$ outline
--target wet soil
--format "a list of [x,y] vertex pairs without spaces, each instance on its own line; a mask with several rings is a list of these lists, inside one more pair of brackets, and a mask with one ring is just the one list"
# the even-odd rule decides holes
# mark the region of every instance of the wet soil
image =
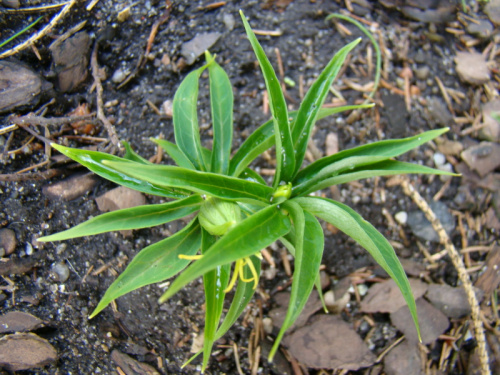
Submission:
[[[297,83],[296,87],[287,87],[290,109],[297,109],[300,102],[299,79],[307,89],[336,51],[357,37],[364,37],[343,73],[362,85],[373,81],[373,76],[359,74],[367,67],[366,52],[370,42],[356,27],[346,24],[352,35],[343,34],[324,17],[343,8],[338,2],[299,0],[283,2],[233,1],[212,9],[207,1],[175,1],[167,21],[160,27],[144,66],[131,81],[121,88],[111,79],[117,70],[132,72],[145,49],[152,26],[164,12],[165,1],[136,2],[127,21],[119,22],[116,17],[126,4],[108,0],[101,0],[90,13],[81,2],[55,30],[37,44],[41,60],[30,49],[17,54],[13,60],[26,63],[55,86],[32,111],[53,97],[55,101],[46,108],[45,117],[64,116],[82,103],[88,103],[92,111],[97,110],[91,76],[71,93],[59,91],[47,47],[54,38],[83,20],[88,20],[83,30],[100,43],[97,60],[108,78],[103,81],[106,116],[112,120],[119,138],[127,141],[144,157],[152,157],[157,152],[149,137],[161,137],[174,142],[171,117],[155,112],[150,103],[161,109],[165,101],[172,100],[176,89],[187,73],[203,64],[200,58],[188,67],[181,55],[182,45],[203,32],[219,32],[221,37],[210,50],[227,73],[234,87],[235,103],[235,149],[254,129],[269,118],[263,111],[264,83],[237,12],[242,8],[254,29],[282,32],[280,36],[258,37],[272,63],[276,66],[276,48],[280,53],[285,75]],[[48,197],[43,187],[86,171],[73,165],[61,175],[47,181],[0,182],[0,225],[15,232],[17,243],[16,252],[4,258],[12,260],[35,259],[36,263],[28,272],[5,274],[0,282],[0,312],[26,311],[45,321],[46,327],[36,332],[55,347],[59,356],[57,363],[31,373],[44,374],[111,374],[117,371],[109,353],[117,349],[153,366],[161,373],[198,374],[197,364],[180,368],[190,356],[191,341],[203,330],[203,289],[200,281],[194,282],[163,305],[156,303],[163,290],[154,284],[117,299],[115,308],[109,307],[91,321],[88,316],[111,283],[140,249],[179,229],[182,223],[135,231],[129,238],[113,233],[55,243],[39,244],[36,237],[68,228],[99,214],[95,198],[114,187],[112,183],[101,179],[82,195],[70,201]],[[416,101],[408,113],[403,97],[381,87],[375,98],[381,109],[367,111],[353,120],[345,114],[320,121],[313,139],[317,148],[324,151],[326,135],[333,132],[338,134],[340,149],[387,138],[408,136],[445,125],[453,125],[448,138],[462,141],[457,124],[446,124],[430,114],[423,101]],[[377,22],[392,55],[385,80],[396,84],[399,73],[405,64],[416,67],[415,56],[421,49],[426,53],[425,65],[430,68],[430,77],[439,76],[445,85],[469,94],[472,89],[459,81],[453,69],[456,41],[440,24],[435,32],[443,38],[437,45],[428,38],[428,24],[409,20],[396,10],[388,10],[375,1],[363,18]],[[391,215],[416,208],[398,186],[386,187],[384,180],[370,180],[324,192],[354,208],[392,241],[401,241],[398,232],[390,228],[382,211],[385,207]],[[327,229],[324,268],[331,280],[338,280],[363,267],[373,267],[374,263],[365,251],[344,235]],[[272,294],[288,286],[289,279],[276,252],[277,274],[270,280],[264,280],[244,320],[233,327],[220,344],[236,343],[241,349],[247,347],[254,327],[252,317],[267,313],[273,305]],[[2,174],[10,174],[45,160],[43,145],[36,141],[23,149],[29,134],[18,128],[10,140],[10,150],[21,149],[1,163]],[[238,373],[232,350],[222,346],[215,351],[207,374]],[[210,147],[210,116],[206,78],[200,86],[199,117],[204,145]],[[428,201],[442,188],[443,182],[437,178],[411,177],[420,192]],[[404,227],[408,245],[397,249],[401,256],[421,261],[423,257],[410,230]],[[400,158],[431,166],[434,149],[427,145]],[[433,272],[433,278],[456,284],[456,273],[444,258]],[[441,198],[451,209],[460,183],[455,177]],[[362,101],[364,94],[339,83],[348,104]],[[88,146],[84,138],[65,137],[74,133],[64,130],[58,140],[75,147]],[[284,367],[268,364],[262,355],[260,374],[282,374]],[[58,263],[66,265],[71,273],[66,282],[60,282],[53,266]],[[427,99],[440,95],[434,84],[421,86],[420,98]],[[475,234],[469,240],[468,245],[488,243],[489,235]],[[244,373],[251,373],[246,350],[240,350],[240,359]],[[27,110],[9,112],[1,117],[2,127],[9,124],[8,116],[26,114]],[[374,351],[379,352],[393,339],[382,335]],[[457,114],[470,109],[468,94],[461,105],[455,107]],[[358,313],[353,296],[352,310],[343,316],[348,320]],[[426,245],[430,254],[442,249],[430,241]],[[107,138],[106,130],[99,126],[93,136]],[[266,160],[258,160],[256,167],[270,167]],[[387,317],[375,318],[381,326],[387,324]],[[409,50],[401,53],[402,43],[409,43]],[[7,144],[9,135],[2,135],[2,145]],[[456,229],[452,239],[461,242]],[[148,196],[148,202],[158,202],[157,198]],[[232,17],[234,28],[227,24]]]

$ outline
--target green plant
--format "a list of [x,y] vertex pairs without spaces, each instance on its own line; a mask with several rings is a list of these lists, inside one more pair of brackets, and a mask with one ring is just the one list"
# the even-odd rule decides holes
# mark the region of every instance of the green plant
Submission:
[[[141,250],[124,271],[109,288],[90,317],[95,316],[112,301],[122,295],[145,285],[160,282],[180,273],[161,297],[160,302],[166,301],[184,286],[203,275],[206,305],[203,357],[203,370],[207,365],[213,344],[233,325],[250,300],[257,286],[261,266],[260,251],[277,240],[281,241],[295,258],[290,301],[285,320],[270,354],[272,359],[285,332],[299,316],[315,284],[319,285],[318,273],[324,248],[324,234],[317,218],[327,221],[350,236],[366,249],[397,283],[409,307],[418,330],[415,302],[406,276],[391,245],[376,229],[348,206],[332,200],[308,195],[313,192],[330,186],[369,177],[409,173],[448,174],[424,166],[396,161],[394,158],[444,133],[448,129],[432,130],[407,139],[382,141],[346,150],[318,160],[301,169],[312,129],[317,119],[346,110],[372,107],[368,105],[326,109],[322,107],[331,85],[349,52],[359,43],[359,39],[345,46],[335,55],[309,90],[298,111],[289,113],[276,75],[243,14],[241,14],[248,37],[260,64],[268,91],[272,118],[256,130],[231,157],[233,97],[229,77],[207,51],[205,65],[189,74],[178,88],[173,101],[173,119],[176,144],[161,139],[153,139],[175,162],[178,166],[161,166],[150,163],[138,155],[125,142],[126,152],[124,158],[103,153],[69,148],[53,144],[54,148],[108,180],[145,193],[174,199],[166,203],[142,206],[103,214],[68,230],[39,239],[43,241],[55,241],[117,230],[144,228],[162,224],[197,213],[186,227],[173,235]],[[198,83],[202,72],[208,68],[213,132],[213,149],[209,150],[201,146],[197,117]],[[248,167],[259,155],[274,145],[276,149],[276,169],[272,185],[268,186],[261,176]],[[236,283],[236,289],[230,307],[221,323],[224,298]],[[230,267],[234,262],[233,277]]]

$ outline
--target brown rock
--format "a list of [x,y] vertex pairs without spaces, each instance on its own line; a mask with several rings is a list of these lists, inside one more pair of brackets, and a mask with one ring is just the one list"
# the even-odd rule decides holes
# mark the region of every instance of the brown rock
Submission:
[[492,0],[488,1],[484,8],[484,12],[494,24],[499,25],[500,25],[500,0]]
[[331,315],[320,315],[313,320],[312,324],[298,329],[284,340],[284,342],[292,356],[307,367],[326,369],[336,369],[357,370],[360,368],[371,366],[375,361],[375,357],[350,325],[337,316]]
[[72,91],[87,78],[88,72],[88,56],[91,41],[89,35],[85,32],[80,32],[62,42],[56,41],[50,47],[58,78],[58,85],[60,90],[64,92]]
[[482,142],[478,145],[470,147],[461,153],[462,158],[470,168],[474,170],[482,177],[493,171],[500,166],[500,145],[492,142]]
[[116,364],[116,365],[120,367],[123,372],[127,375],[159,375],[158,371],[148,364],[139,362],[131,357],[115,349],[111,352],[111,357]]
[[[422,298],[419,298],[416,302],[419,323],[422,341],[425,344],[429,344],[435,341],[449,326],[449,319],[442,313]],[[405,306],[390,315],[392,323],[402,332],[404,333],[407,340],[416,344],[419,340],[413,319],[407,306]]]
[[438,309],[448,317],[458,319],[470,314],[471,310],[465,290],[461,287],[454,287],[447,285],[430,284],[428,288],[426,295],[425,295],[432,305]]
[[42,326],[44,322],[38,318],[30,314],[24,312],[16,311],[12,311],[0,316],[0,333],[5,333],[22,332],[31,331],[36,329]]
[[[367,294],[361,303],[361,309],[363,312],[372,313],[381,312],[392,313],[407,305],[399,289],[394,281],[391,278],[390,280],[376,284],[370,288]],[[427,285],[419,280],[410,278],[409,281],[415,300],[424,295],[427,289]]]
[[87,174],[74,176],[51,185],[48,185],[43,188],[43,193],[52,199],[60,199],[64,201],[69,201],[83,195],[93,188],[96,182],[95,176],[91,173]]
[[488,141],[496,142],[500,142],[500,122],[498,118],[498,113],[500,113],[500,99],[493,99],[487,103],[482,107],[483,123],[479,132],[479,138]]
[[384,370],[387,375],[425,375],[421,361],[420,353],[417,344],[409,342],[405,340],[390,351],[384,358]]
[[[6,255],[9,255],[13,253],[15,249],[17,244],[17,240],[14,231],[10,229],[4,228],[5,229],[0,229],[0,256]],[[2,255],[2,249],[4,254]]]
[[[282,293],[277,293],[274,297],[275,302],[279,305],[279,307],[271,310],[269,313],[269,316],[272,320],[273,326],[280,328],[284,321],[288,307],[290,298],[290,292],[280,292]],[[313,291],[310,296],[300,315],[290,329],[291,330],[304,326],[309,318],[323,307],[316,291]]]
[[473,53],[465,52],[458,52],[455,58],[456,68],[457,74],[459,75],[460,79],[467,83],[474,85],[480,85],[489,81],[490,79],[490,72],[485,58],[482,54],[474,52]]
[[34,334],[28,333],[9,335],[0,338],[0,366],[10,371],[19,371],[42,367],[55,362],[57,359],[57,352],[47,341]]
[[50,89],[52,85],[44,80],[32,70],[19,63],[7,61],[0,61],[0,113],[5,113],[17,108],[29,107],[38,103],[42,93]]

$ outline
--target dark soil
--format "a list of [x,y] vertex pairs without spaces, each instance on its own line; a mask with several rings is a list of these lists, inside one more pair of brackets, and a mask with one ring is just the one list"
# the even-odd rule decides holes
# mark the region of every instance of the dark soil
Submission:
[[[285,75],[298,83],[302,74],[306,89],[338,49],[358,37],[364,37],[343,74],[362,85],[372,81],[374,76],[359,76],[360,67],[366,69],[367,38],[355,26],[344,24],[353,34],[344,36],[324,17],[341,9],[339,2],[303,0],[269,2],[235,1],[214,9],[205,8],[210,1],[175,1],[167,21],[160,27],[145,65],[130,82],[121,88],[110,79],[117,70],[133,71],[146,46],[152,26],[164,12],[165,1],[136,2],[127,21],[118,22],[116,18],[124,3],[107,0],[101,0],[90,13],[82,2],[49,35],[36,44],[43,60],[37,59],[31,49],[18,53],[12,61],[22,61],[55,85],[37,106],[4,114],[0,119],[2,128],[10,124],[8,117],[35,111],[53,96],[55,102],[47,107],[46,117],[65,116],[81,103],[88,103],[92,111],[96,110],[95,91],[91,91],[92,75],[72,93],[61,93],[56,83],[48,47],[54,37],[63,33],[81,21],[88,20],[83,30],[100,42],[98,61],[108,77],[103,83],[107,117],[112,120],[120,139],[127,140],[140,155],[151,158],[157,151],[149,138],[161,136],[174,142],[171,117],[155,113],[148,101],[161,108],[164,101],[172,100],[176,89],[186,74],[203,64],[201,57],[191,66],[186,66],[180,54],[182,45],[201,33],[217,31],[222,36],[211,49],[233,82],[235,99],[235,149],[254,129],[269,118],[262,110],[264,82],[237,12],[241,7],[254,29],[282,31],[282,36],[258,37],[272,63],[276,66],[275,47],[281,54]],[[94,198],[114,187],[112,183],[98,178],[93,188],[71,201],[49,198],[42,188],[85,170],[71,165],[59,176],[47,181],[0,182],[0,226],[14,230],[17,240],[16,251],[4,259],[17,260],[35,259],[35,267],[24,273],[4,274],[0,286],[7,287],[10,279],[15,286],[0,293],[0,311],[4,313],[15,310],[28,312],[47,322],[46,327],[36,332],[55,347],[59,355],[57,363],[28,373],[49,374],[111,374],[117,371],[109,353],[117,349],[153,366],[162,373],[198,373],[197,365],[181,366],[190,356],[191,339],[203,331],[203,285],[197,280],[162,306],[156,302],[163,291],[156,285],[146,287],[117,299],[116,310],[109,307],[91,321],[88,316],[111,283],[140,249],[163,238],[166,231],[176,232],[182,223],[135,231],[128,239],[117,232],[57,243],[39,244],[35,238],[68,228],[99,214]],[[472,89],[459,81],[454,71],[453,59],[458,42],[438,24],[435,33],[443,38],[440,44],[434,44],[428,37],[428,24],[408,20],[396,10],[388,10],[376,1],[371,1],[373,7],[363,18],[377,22],[393,57],[386,80],[394,85],[404,64],[416,67],[415,56],[419,50],[425,49],[431,75],[440,77],[445,86],[463,91],[468,96],[455,110],[458,115],[471,109]],[[314,138],[317,148],[324,150],[327,133],[338,132],[340,150],[384,138],[404,137],[444,125],[453,125],[448,138],[466,142],[457,123],[444,124],[430,114],[423,101],[414,100],[411,112],[406,111],[404,98],[383,88],[377,92],[376,101],[385,104],[385,108],[366,111],[353,121],[345,114],[319,121]],[[381,209],[386,208],[392,214],[414,210],[415,206],[399,187],[385,187],[385,181],[368,180],[324,193],[351,206],[391,240],[400,241],[399,233],[389,227]],[[363,267],[374,269],[374,262],[363,249],[341,233],[333,234],[326,229],[325,270],[332,280],[338,280]],[[238,322],[220,342],[246,348],[253,328],[253,318],[273,307],[272,294],[289,284],[277,252],[278,274],[271,280],[261,280],[262,292],[257,294],[243,323]],[[44,160],[43,144],[35,142],[3,161],[2,174],[11,174]],[[222,346],[213,355],[207,374],[238,373],[232,351]],[[210,117],[206,78],[200,86],[199,117],[204,145],[210,146]],[[428,201],[443,187],[440,178],[411,177],[420,192]],[[445,257],[430,277],[455,285],[458,278]],[[432,166],[433,147],[426,145],[400,159]],[[404,227],[409,245],[397,250],[401,256],[424,262],[411,230]],[[441,199],[449,208],[458,209],[453,201],[461,181],[455,177]],[[6,35],[21,28],[26,19],[7,19],[7,13],[0,24]],[[30,136],[19,128],[13,134],[8,150],[20,149]],[[342,85],[342,94],[349,104],[363,101],[363,94]],[[60,282],[52,269],[57,262],[69,266],[70,276],[66,282]],[[470,235],[468,245],[491,243],[491,231]],[[269,365],[262,355],[261,374],[282,374],[285,369],[278,364]],[[65,130],[58,140],[74,147],[88,146],[81,138],[67,138],[72,132]],[[435,84],[422,86],[419,98],[426,99],[440,95]],[[297,109],[300,102],[298,86],[288,88],[290,108]],[[239,350],[244,373],[250,373],[246,350]],[[358,313],[355,298],[345,318],[352,321]],[[391,343],[392,337],[377,341],[376,355]],[[223,20],[224,14],[234,17],[234,29],[229,30]],[[425,243],[430,254],[443,249],[434,243]],[[97,127],[95,137],[108,138],[105,128]],[[460,236],[457,228],[452,237],[460,249]],[[405,41],[410,44],[407,53],[397,51]],[[375,318],[382,328],[387,323],[387,317]],[[259,160],[256,166],[269,167],[265,160]],[[1,139],[3,149],[9,136],[4,134]],[[147,197],[148,202],[157,202],[156,197]],[[104,265],[108,266],[98,274],[94,272]]]

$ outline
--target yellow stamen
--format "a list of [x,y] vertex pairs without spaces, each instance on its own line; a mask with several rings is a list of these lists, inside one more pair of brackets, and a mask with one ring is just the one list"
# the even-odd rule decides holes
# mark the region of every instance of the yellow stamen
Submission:
[[228,286],[224,291],[224,293],[228,293],[234,286],[238,277],[239,273],[239,269],[242,268],[242,264],[241,266],[242,260],[240,259],[235,262],[235,268],[233,272],[233,275]]
[[242,267],[246,264],[251,263],[248,259],[249,258],[244,258],[242,264],[243,262],[243,266],[239,269],[240,279],[244,282],[250,282],[254,281],[254,277],[247,279],[244,277],[244,267]]
[[178,257],[179,259],[192,260],[197,260],[201,259],[203,255],[191,255],[179,254]]
[[[257,272],[251,260],[247,258],[246,264],[248,265],[251,272],[253,276],[252,280],[254,281],[254,285],[253,287],[254,291],[257,287],[258,283],[258,277]],[[257,254],[260,255],[260,254],[261,253]]]

